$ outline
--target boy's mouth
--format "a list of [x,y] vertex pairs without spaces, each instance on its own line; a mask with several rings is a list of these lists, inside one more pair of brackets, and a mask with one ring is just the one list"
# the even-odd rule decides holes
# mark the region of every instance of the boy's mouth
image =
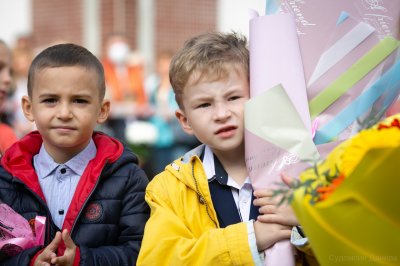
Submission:
[[230,135],[234,133],[234,131],[238,128],[235,126],[228,125],[230,126],[225,126],[218,129],[215,134],[218,135]]
[[66,126],[57,126],[52,128],[61,133],[67,133],[72,131],[76,129],[74,127]]

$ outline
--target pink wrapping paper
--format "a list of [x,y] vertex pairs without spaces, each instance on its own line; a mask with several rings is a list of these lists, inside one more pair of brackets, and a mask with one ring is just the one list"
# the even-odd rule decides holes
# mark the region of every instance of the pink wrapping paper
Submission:
[[343,11],[347,13],[358,21],[362,21],[377,29],[379,33],[379,39],[383,39],[387,35],[397,38],[397,23],[399,19],[400,1],[396,0],[383,0],[385,1],[368,0],[283,0],[281,6],[283,13],[292,13],[296,14],[296,22],[298,33],[300,48],[303,60],[306,85],[308,83],[317,64],[320,57],[325,49],[327,44],[330,39],[339,18]]
[[[283,0],[281,7],[283,13],[292,13],[296,15],[296,20],[300,49],[303,61],[304,73],[306,84],[308,84],[313,73],[322,54],[341,38],[345,34],[356,26],[361,20],[376,29],[376,31],[318,80],[307,88],[308,101],[312,100],[315,96],[328,86],[383,38],[388,35],[397,38],[397,22],[399,19],[400,1],[396,0],[375,1],[367,0],[327,0],[323,1],[317,0]],[[380,67],[383,67],[382,75],[395,63],[396,55],[396,50],[378,66],[343,95],[320,115],[319,129],[322,127],[358,97],[367,87],[371,80],[375,75]],[[339,135],[339,139],[348,139],[351,135],[352,130],[351,126]],[[336,27],[336,25],[340,16],[343,11],[351,15]],[[377,109],[382,108],[383,100],[379,99],[374,106]]]
[[7,205],[0,202],[0,253],[4,253],[1,255],[12,256],[26,249],[39,245],[43,245],[45,232],[44,230],[46,218],[41,216],[36,216],[35,221],[35,236],[28,221],[20,215]]
[[[268,188],[282,188],[276,183],[283,183],[281,177],[281,173],[284,172],[293,177],[298,179],[300,174],[312,166],[312,165],[299,159],[291,153],[255,135],[247,130],[245,130],[246,138],[245,152],[246,154],[246,164],[250,179],[254,190],[258,190]],[[325,159],[330,152],[343,141],[337,141],[316,146],[319,153],[322,159]]]
[[[271,88],[281,83],[303,122],[309,134],[311,135],[311,124],[305,85],[303,70],[303,66],[296,32],[295,17],[293,14],[278,14],[258,17],[256,13],[252,10],[250,24],[250,96],[254,97]],[[265,265],[272,266],[272,265],[295,266],[295,251],[289,240],[284,240],[276,243],[271,247],[265,251]],[[253,171],[248,167],[249,176],[255,190],[262,188],[275,188],[274,182],[282,182],[279,172],[274,172],[267,177],[263,175],[263,172]],[[269,142],[258,137],[246,130],[245,133],[246,158],[250,158],[252,154],[260,154],[260,147],[272,148]],[[271,166],[274,162],[273,154],[271,158],[265,158]],[[247,165],[252,163],[251,159],[246,159]]]

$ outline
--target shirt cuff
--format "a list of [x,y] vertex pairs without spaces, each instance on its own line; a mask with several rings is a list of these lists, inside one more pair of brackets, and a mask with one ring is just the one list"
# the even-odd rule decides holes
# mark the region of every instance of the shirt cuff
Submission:
[[[308,246],[309,244],[308,239],[307,237],[303,237],[299,232],[297,227],[295,225],[292,229],[291,236],[291,243],[297,248],[303,248]],[[299,227],[301,231],[301,226],[299,226]]]
[[254,229],[254,220],[251,220],[247,222],[247,228],[248,240],[250,249],[255,266],[264,266],[264,260],[263,255],[264,257],[264,252],[258,252],[258,249],[256,243],[256,239]]

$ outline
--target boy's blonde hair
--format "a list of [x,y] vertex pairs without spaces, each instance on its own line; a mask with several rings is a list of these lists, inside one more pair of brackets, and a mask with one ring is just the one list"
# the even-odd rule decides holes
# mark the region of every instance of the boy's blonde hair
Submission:
[[195,81],[191,84],[196,84],[201,81],[212,81],[224,79],[228,77],[230,71],[238,71],[238,66],[242,66],[246,73],[249,79],[249,51],[247,47],[247,41],[245,37],[234,32],[230,33],[211,32],[207,32],[195,36],[186,41],[180,51],[172,58],[169,75],[171,84],[175,94],[175,98],[181,110],[184,111],[182,99],[184,88],[187,84],[191,75],[195,72],[199,74]]

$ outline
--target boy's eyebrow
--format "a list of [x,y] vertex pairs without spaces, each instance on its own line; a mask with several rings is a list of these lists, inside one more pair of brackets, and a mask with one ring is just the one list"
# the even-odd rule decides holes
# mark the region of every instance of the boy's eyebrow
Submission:
[[57,97],[58,97],[60,96],[56,94],[44,93],[46,94],[42,94],[38,97],[41,98],[54,97],[52,98]]
[[92,96],[87,94],[76,94],[78,95],[73,95],[73,98],[92,98]]
[[[51,97],[55,98],[60,96],[58,94],[44,93],[39,96],[39,98],[44,98]],[[77,95],[72,95],[73,98],[92,98],[92,96],[88,94],[75,94]]]
[[235,85],[230,87],[225,91],[224,95],[228,95],[236,92],[239,90],[240,90],[240,86],[239,85]]
[[193,101],[209,101],[213,99],[213,97],[204,95],[200,95],[202,96],[195,97],[197,96],[193,97]]

